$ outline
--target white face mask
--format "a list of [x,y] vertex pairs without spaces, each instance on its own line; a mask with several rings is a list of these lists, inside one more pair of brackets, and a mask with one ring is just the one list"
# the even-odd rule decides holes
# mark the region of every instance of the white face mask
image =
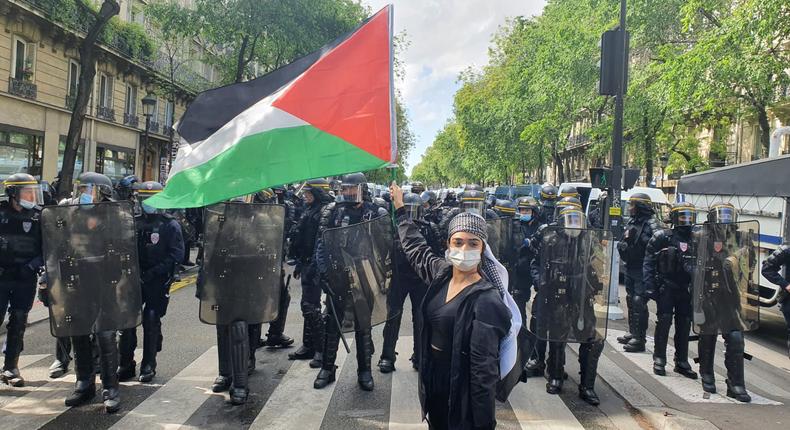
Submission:
[[28,210],[33,209],[36,205],[36,203],[22,199],[19,200],[19,205],[23,208]]
[[464,251],[459,248],[448,248],[445,255],[446,260],[461,271],[466,272],[473,270],[478,266],[481,260],[481,252],[478,250],[470,250]]

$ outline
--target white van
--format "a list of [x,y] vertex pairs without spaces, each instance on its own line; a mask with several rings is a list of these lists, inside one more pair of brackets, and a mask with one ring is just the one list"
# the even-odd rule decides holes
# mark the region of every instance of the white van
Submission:
[[[649,196],[652,201],[657,214],[661,214],[659,220],[663,220],[668,216],[671,205],[665,193],[659,189],[646,187],[635,187],[621,193],[621,207],[627,207],[627,200],[634,194],[639,193],[643,193]],[[580,194],[580,198],[586,215],[598,206],[599,198],[602,191],[598,188],[593,188],[590,182],[568,182],[563,184],[558,188],[561,190],[567,186],[574,186]],[[628,215],[624,210],[623,216],[626,220]]]

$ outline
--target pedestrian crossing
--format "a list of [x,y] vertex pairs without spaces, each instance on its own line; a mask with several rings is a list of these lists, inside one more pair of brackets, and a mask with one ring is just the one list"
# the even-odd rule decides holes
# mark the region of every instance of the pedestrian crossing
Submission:
[[[721,394],[704,396],[698,382],[673,374],[670,368],[666,377],[652,376],[652,353],[620,354],[621,347],[614,339],[621,333],[610,329],[605,354],[601,357],[597,387],[603,403],[596,410],[618,429],[641,428],[632,415],[632,408],[663,408],[667,404],[638,381],[638,372],[646,373],[676,396],[690,403],[740,404]],[[210,388],[217,371],[216,346],[211,345],[171,377],[155,379],[144,399],[100,426],[91,428],[134,429],[158,429],[199,428],[189,424],[194,415],[210,413],[206,408],[216,408],[218,397],[224,402],[227,393],[213,393]],[[349,355],[342,347],[338,353],[338,381],[322,390],[315,390],[311,387],[318,370],[310,368],[307,361],[287,362],[276,377],[278,382],[260,407],[238,416],[249,416],[250,420],[228,423],[231,428],[256,429],[325,429],[327,417],[333,413],[329,407],[345,391],[357,389],[339,378],[343,367],[356,366],[353,339],[349,339],[352,351]],[[0,386],[0,429],[58,428],[58,419],[70,410],[62,403],[76,381],[73,372],[58,380],[47,379],[48,367],[54,357],[48,354],[31,354],[20,357],[20,368],[28,383],[23,389]],[[586,412],[580,413],[578,404],[567,400],[575,397],[576,386],[574,373],[565,385],[566,394],[559,396],[546,394],[544,378],[534,378],[515,387],[507,403],[498,405],[499,428],[520,429],[574,430],[593,427],[587,420]],[[375,370],[376,390],[390,389],[385,404],[378,406],[388,414],[387,428],[394,430],[425,429],[417,393],[418,375],[403,358],[396,372],[384,376]],[[747,373],[747,384],[756,405],[777,406],[790,399],[790,394],[779,383],[757,375],[751,378]],[[399,357],[409,357],[412,352],[412,337],[404,336],[399,339],[397,350]],[[272,351],[259,350],[258,357],[261,362],[287,354],[288,350]],[[87,414],[101,414],[99,391],[92,405],[78,409]],[[381,428],[380,424],[360,418],[354,428]],[[579,345],[569,345],[568,374],[571,369]],[[259,369],[251,378],[276,378]],[[140,383],[132,381],[122,384],[122,400],[125,391]],[[718,368],[717,378],[723,385],[724,377]],[[138,362],[142,351],[138,349],[135,354]],[[675,353],[670,344],[668,357]],[[632,367],[623,366],[624,360]],[[722,385],[720,393],[727,392]]]

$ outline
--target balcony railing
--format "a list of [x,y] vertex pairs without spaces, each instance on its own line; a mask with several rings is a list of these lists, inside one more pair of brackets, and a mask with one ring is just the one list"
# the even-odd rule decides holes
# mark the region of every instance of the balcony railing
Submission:
[[148,131],[151,133],[159,133],[160,125],[158,122],[154,121],[150,121],[148,125]]
[[8,92],[11,94],[30,99],[35,100],[37,97],[37,86],[30,82],[13,78],[9,78],[9,83]]
[[127,113],[124,113],[123,118],[123,123],[126,125],[137,128],[139,124],[139,117],[136,115],[131,114]]
[[110,108],[101,106],[97,106],[97,114],[96,116],[101,119],[104,119],[110,121],[115,121],[115,117],[114,110]]

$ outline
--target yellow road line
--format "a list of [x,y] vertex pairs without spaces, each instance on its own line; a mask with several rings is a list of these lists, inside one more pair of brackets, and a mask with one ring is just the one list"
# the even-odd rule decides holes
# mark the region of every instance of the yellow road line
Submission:
[[170,291],[171,294],[176,291],[182,288],[192,284],[196,281],[197,276],[196,274],[185,277],[180,281],[175,282],[171,284]]

